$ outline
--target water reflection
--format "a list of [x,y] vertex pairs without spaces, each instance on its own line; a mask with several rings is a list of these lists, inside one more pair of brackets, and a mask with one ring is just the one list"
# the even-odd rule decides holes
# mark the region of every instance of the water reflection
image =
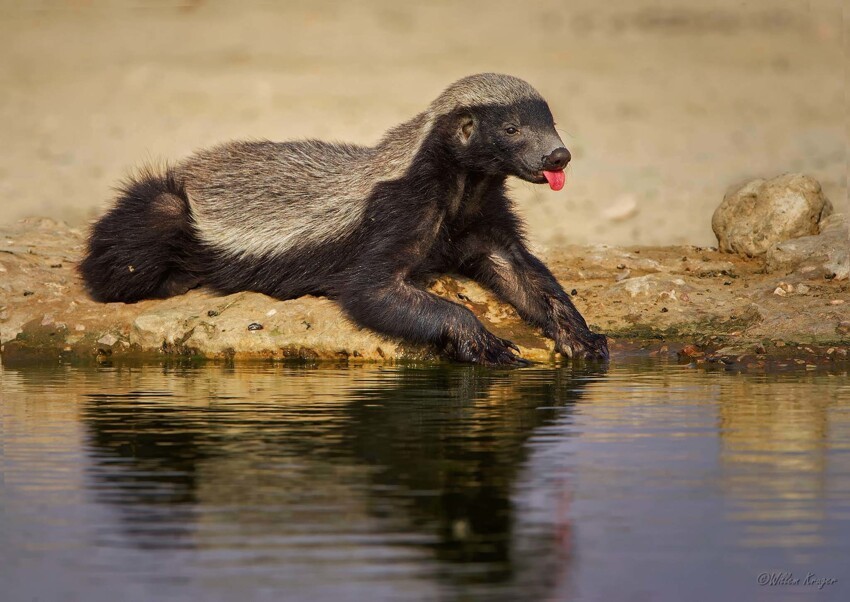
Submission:
[[337,545],[362,542],[375,527],[396,534],[394,545],[421,564],[421,554],[411,554],[410,548],[425,550],[437,561],[428,570],[450,585],[487,584],[490,588],[507,583],[537,592],[563,573],[572,555],[564,516],[522,541],[524,553],[534,552],[537,562],[515,562],[512,497],[518,472],[528,456],[525,443],[534,431],[554,421],[568,421],[572,406],[583,397],[585,387],[605,374],[600,367],[498,372],[461,367],[324,371],[320,383],[311,369],[283,368],[267,371],[225,371],[210,381],[205,374],[184,374],[180,393],[91,394],[81,410],[96,463],[89,474],[100,500],[115,505],[122,517],[125,532],[141,547],[189,546],[188,540],[206,546],[229,546],[238,539],[259,538],[266,542],[264,554],[278,563],[300,536],[305,543],[319,534],[344,534],[309,552],[318,561],[341,561]]
[[644,358],[618,362],[608,371],[572,367],[494,372],[461,367],[298,367],[267,364],[24,368],[2,372],[0,444],[0,585],[9,599],[129,600],[456,600],[785,599],[810,592],[759,588],[755,578],[765,570],[839,578],[841,586],[817,592],[818,599],[847,599],[846,557],[850,542],[850,379],[845,371],[751,375],[705,372]]

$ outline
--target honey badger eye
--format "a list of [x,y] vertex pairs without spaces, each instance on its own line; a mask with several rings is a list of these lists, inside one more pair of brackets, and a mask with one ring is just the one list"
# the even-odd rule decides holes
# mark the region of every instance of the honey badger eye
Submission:
[[518,133],[519,133],[519,129],[513,126],[507,126],[509,127],[505,128],[505,132],[510,135],[514,135]]

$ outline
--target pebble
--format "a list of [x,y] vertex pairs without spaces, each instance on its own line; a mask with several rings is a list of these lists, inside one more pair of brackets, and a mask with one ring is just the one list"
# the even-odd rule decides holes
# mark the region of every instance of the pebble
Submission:
[[261,330],[263,329],[263,325],[259,323],[254,322],[250,324],[247,327],[249,331],[256,331]]
[[108,333],[97,340],[97,343],[107,346],[111,346],[115,344],[119,339],[114,334]]
[[701,357],[704,355],[694,344],[689,344],[682,348],[682,349],[679,353],[680,356],[691,357]]
[[277,313],[277,309],[270,309],[266,314],[267,317],[271,317],[275,315]]

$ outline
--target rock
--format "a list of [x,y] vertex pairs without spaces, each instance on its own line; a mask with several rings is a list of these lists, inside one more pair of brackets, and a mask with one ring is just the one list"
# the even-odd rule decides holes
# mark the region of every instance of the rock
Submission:
[[684,346],[677,354],[681,357],[693,358],[702,357],[704,354],[698,347],[692,344],[689,344]]
[[832,206],[822,193],[820,184],[814,179],[802,174],[787,174],[768,180],[754,180],[727,194],[713,215],[712,226],[721,251],[752,257],[764,255],[771,247],[791,239],[818,234],[820,221],[832,212]]
[[119,339],[113,333],[108,333],[97,340],[97,343],[105,346],[110,347],[117,343]]
[[820,234],[797,238],[771,246],[767,251],[765,258],[765,267],[768,272],[792,272],[809,279],[826,279],[847,280],[850,276],[850,231],[845,214],[833,214],[824,219],[820,224]]

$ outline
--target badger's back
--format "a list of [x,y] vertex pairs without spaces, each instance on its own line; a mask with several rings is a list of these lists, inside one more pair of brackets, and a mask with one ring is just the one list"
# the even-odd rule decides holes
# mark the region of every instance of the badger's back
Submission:
[[362,219],[370,191],[383,174],[374,160],[375,151],[368,147],[312,141],[282,142],[255,141],[230,143],[197,153],[178,167],[191,210],[196,232],[201,241],[224,253],[240,257],[282,255],[294,249],[326,244],[353,231]]

